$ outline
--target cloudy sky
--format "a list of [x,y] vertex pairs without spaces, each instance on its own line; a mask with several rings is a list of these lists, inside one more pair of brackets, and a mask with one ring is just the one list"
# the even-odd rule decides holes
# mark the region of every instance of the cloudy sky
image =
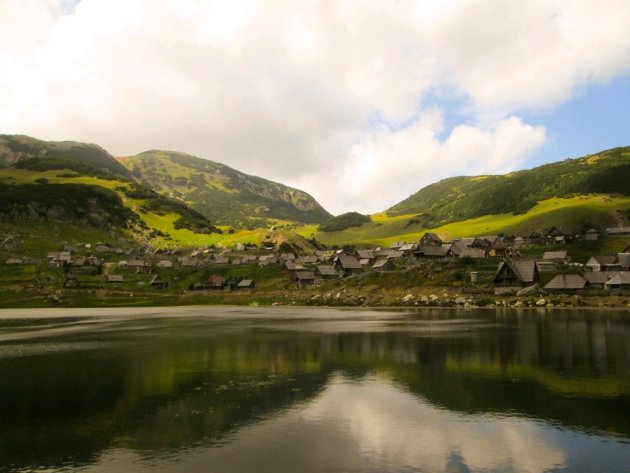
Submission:
[[117,157],[152,149],[179,150],[308,191],[332,213],[382,211],[431,182],[448,176],[504,172],[630,144],[628,114],[630,91],[630,0],[398,0],[264,1],[140,0],[0,0],[0,133],[21,133],[49,140],[74,140],[98,143]]

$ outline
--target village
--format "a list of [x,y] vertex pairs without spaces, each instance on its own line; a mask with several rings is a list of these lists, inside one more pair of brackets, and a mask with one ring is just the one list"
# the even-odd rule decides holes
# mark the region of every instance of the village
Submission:
[[[425,233],[418,242],[396,241],[387,247],[355,248],[348,246],[300,252],[285,242],[276,249],[267,242],[260,245],[238,243],[231,248],[209,247],[175,251],[108,244],[62,243],[58,250],[32,256],[10,255],[3,260],[2,285],[7,290],[49,294],[51,303],[60,303],[70,291],[93,291],[129,292],[129,296],[162,292],[181,296],[240,292],[251,297],[269,292],[289,294],[293,291],[325,291],[347,286],[382,285],[391,287],[397,284],[457,289],[457,296],[450,301],[458,304],[473,303],[474,299],[491,295],[524,297],[548,294],[584,294],[600,296],[630,293],[630,227],[608,228],[603,235],[592,227],[577,235],[553,228],[524,237],[499,235],[455,239],[447,243],[434,233]],[[613,254],[588,254],[589,247],[597,247],[604,239],[613,242],[618,251]],[[432,303],[437,298],[423,298],[423,302]],[[571,254],[578,248],[579,255]]]

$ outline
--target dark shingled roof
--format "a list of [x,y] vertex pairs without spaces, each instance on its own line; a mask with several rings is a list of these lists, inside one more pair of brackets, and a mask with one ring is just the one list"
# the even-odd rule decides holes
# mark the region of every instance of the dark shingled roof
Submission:
[[[617,256],[615,255],[601,255],[597,256],[593,256],[590,258],[600,265],[608,265],[615,264],[617,261]],[[591,262],[589,258],[589,260],[587,263]]]
[[619,285],[630,286],[630,272],[620,272],[614,276],[604,284],[607,286],[614,286]]
[[587,282],[584,278],[579,275],[575,274],[568,274],[566,275],[556,275],[548,284],[544,286],[544,289],[549,290],[567,290],[582,289],[586,286]]
[[417,250],[414,254],[420,256],[429,256],[442,257],[446,255],[446,250],[440,245],[420,245]]
[[318,266],[317,268],[317,272],[322,276],[337,276],[337,273],[333,266]]
[[315,276],[313,272],[311,271],[297,271],[294,276],[296,280],[301,281],[314,280]]
[[338,258],[339,263],[343,269],[363,269],[360,263],[354,256],[346,255],[339,255]]
[[606,283],[609,279],[618,274],[617,272],[590,271],[586,271],[583,276],[589,284],[602,284]]
[[495,276],[495,280],[500,273],[508,268],[511,269],[521,283],[534,283],[534,279],[536,270],[536,264],[534,260],[517,260],[515,261],[504,261],[499,264],[497,272]]
[[543,256],[543,260],[566,260],[567,258],[567,251],[563,250],[559,251],[550,251],[544,252]]

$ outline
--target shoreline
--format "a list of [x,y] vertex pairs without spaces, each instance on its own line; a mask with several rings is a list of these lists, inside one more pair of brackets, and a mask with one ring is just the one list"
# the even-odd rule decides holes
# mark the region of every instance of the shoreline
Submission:
[[468,294],[451,287],[418,286],[413,288],[340,288],[333,290],[299,289],[285,290],[268,290],[224,291],[184,292],[179,294],[154,291],[150,292],[59,290],[48,293],[34,293],[30,291],[19,291],[1,294],[0,309],[74,308],[91,309],[212,306],[241,307],[245,306],[278,307],[311,307],[385,309],[424,308],[574,308],[597,309],[607,308],[630,310],[630,294],[593,295],[573,294],[547,294],[528,296],[496,296],[492,294]]

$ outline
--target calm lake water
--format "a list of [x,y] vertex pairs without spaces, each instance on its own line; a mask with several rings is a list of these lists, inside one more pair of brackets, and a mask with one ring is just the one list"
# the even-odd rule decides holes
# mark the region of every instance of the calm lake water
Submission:
[[189,307],[149,309],[0,310],[0,471],[320,472],[324,471],[415,472],[630,472],[630,316],[622,311],[460,310],[378,311],[292,308]]

